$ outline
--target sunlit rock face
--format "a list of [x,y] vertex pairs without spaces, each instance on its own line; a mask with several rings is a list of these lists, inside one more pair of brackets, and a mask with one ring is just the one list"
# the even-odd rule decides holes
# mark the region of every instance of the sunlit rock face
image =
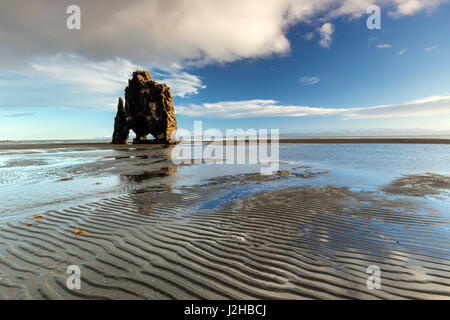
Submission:
[[[139,70],[133,73],[133,78],[129,80],[128,86],[125,90],[125,108],[121,107],[121,100],[119,100],[118,110],[115,120],[115,126],[112,143],[126,143],[130,129],[136,133],[136,138],[133,143],[146,143],[146,135],[151,134],[155,139],[155,143],[172,143],[172,136],[176,130],[177,126],[172,95],[170,88],[165,84],[159,84],[151,79],[149,71]],[[124,133],[127,132],[126,139]]]

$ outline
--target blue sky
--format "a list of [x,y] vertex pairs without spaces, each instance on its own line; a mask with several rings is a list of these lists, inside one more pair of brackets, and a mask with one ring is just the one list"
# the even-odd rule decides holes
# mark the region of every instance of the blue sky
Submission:
[[[139,35],[120,16],[133,13],[119,4],[103,17],[106,25],[111,15],[121,14],[116,21],[125,30],[122,35],[114,31],[115,25],[99,34],[94,33],[93,15],[98,8],[90,7],[89,2],[80,1],[82,30],[53,29],[68,17],[61,4],[61,17],[51,20],[43,2],[35,8],[47,26],[35,31],[31,12],[19,2],[13,13],[23,18],[5,22],[0,14],[0,27],[8,27],[4,34],[6,45],[0,49],[0,139],[77,139],[111,136],[118,96],[123,96],[126,80],[136,67],[149,69],[155,80],[166,82],[172,87],[179,128],[192,129],[194,120],[203,120],[203,128],[278,128],[281,133],[316,134],[326,133],[409,132],[450,131],[450,5],[447,1],[407,0],[381,1],[381,30],[369,30],[366,25],[365,1],[330,1],[328,6],[316,7],[309,1],[285,0],[287,7],[269,1],[273,10],[255,12],[254,3],[249,1],[248,16],[230,8],[206,8],[204,14],[186,4],[169,8],[203,22],[198,28],[191,23],[174,26],[166,39],[144,29]],[[221,23],[203,21],[209,15],[209,10],[215,10]],[[239,24],[239,34],[226,26]],[[109,38],[108,29],[118,38],[114,43]],[[136,38],[136,44],[127,37],[126,30]],[[162,15],[160,7],[152,7],[156,14]],[[1,12],[6,12],[15,4],[11,3]],[[204,30],[207,22],[211,30]],[[95,15],[97,24],[101,16]],[[246,4],[241,9],[245,13]]]

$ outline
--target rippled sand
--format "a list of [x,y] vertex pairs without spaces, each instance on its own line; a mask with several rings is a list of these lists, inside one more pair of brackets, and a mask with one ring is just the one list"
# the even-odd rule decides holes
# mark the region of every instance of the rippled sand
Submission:
[[[44,180],[42,186],[68,189],[57,202],[47,198],[47,204],[34,198],[37,206],[25,215],[18,212],[0,221],[0,299],[104,299],[380,299],[424,298],[429,299],[450,299],[450,226],[446,190],[450,189],[445,176],[425,174],[408,177],[417,185],[426,184],[428,191],[421,195],[399,192],[410,182],[407,175],[380,187],[380,191],[354,191],[348,186],[326,184],[328,172],[306,166],[286,165],[277,175],[264,177],[251,172],[217,174],[211,177],[206,174],[200,184],[190,178],[196,168],[175,167],[169,163],[165,149],[151,148],[116,151],[91,149],[66,150],[54,156],[73,160],[53,171],[45,163],[54,161],[52,157],[33,155],[22,163],[16,158],[5,159],[5,171],[0,171],[1,185],[15,190],[15,182],[25,190],[39,184],[32,178]],[[66,268],[70,265],[80,265],[82,290],[71,290],[66,287]],[[376,264],[381,270],[381,290],[368,290],[366,283],[368,276],[366,268]],[[97,198],[94,202],[89,196],[69,197],[72,192],[81,192],[86,181],[85,188]],[[30,167],[30,175],[9,169],[7,163],[13,163],[19,168]],[[115,176],[118,181],[102,190],[103,184],[95,185]],[[74,181],[56,181],[69,175]],[[5,178],[16,172],[16,178]],[[86,233],[75,234],[76,228]]]

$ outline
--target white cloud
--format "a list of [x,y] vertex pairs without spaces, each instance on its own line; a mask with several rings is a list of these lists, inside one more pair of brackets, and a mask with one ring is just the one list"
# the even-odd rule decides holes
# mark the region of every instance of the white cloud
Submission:
[[328,23],[323,24],[318,30],[320,37],[319,43],[322,47],[327,48],[329,47],[332,41],[332,35],[334,32],[335,28],[333,24],[328,22]]
[[404,48],[400,50],[396,53],[399,55],[403,55],[406,51],[408,49]]
[[377,47],[378,48],[382,49],[387,48],[391,48],[391,45],[389,44],[378,44]]
[[390,13],[397,16],[400,15],[411,15],[423,9],[432,10],[442,3],[449,2],[446,0],[395,0],[394,2],[396,6],[396,10]]
[[76,55],[65,55],[59,54],[43,59],[39,59],[30,64],[31,68],[39,75],[43,77],[49,77],[57,80],[62,83],[66,83],[75,86],[75,87],[89,92],[112,93],[116,93],[125,88],[129,75],[135,70],[140,68],[126,59],[117,58],[104,61],[95,62]]
[[437,46],[433,46],[425,48],[425,52],[428,52],[433,50],[437,48]]
[[303,36],[305,40],[309,41],[313,39],[315,37],[315,33],[313,32],[309,32],[307,33]]
[[274,100],[256,100],[234,101],[226,101],[214,103],[207,103],[199,105],[192,104],[188,106],[176,106],[175,110],[177,114],[193,117],[233,119],[244,118],[275,117],[293,117],[316,116],[339,116],[345,119],[370,118],[381,118],[414,117],[450,114],[450,96],[434,96],[401,104],[389,105],[384,105],[354,108],[324,108],[304,106],[288,105],[281,105]]
[[[81,90],[85,92],[92,92],[101,93],[109,95],[121,95],[127,84],[128,79],[134,70],[144,68],[133,63],[126,59],[117,58],[103,61],[92,61],[77,55],[65,55],[59,54],[54,56],[39,59],[30,64],[32,70],[34,70],[38,77],[48,77],[56,80],[61,83],[72,85],[75,90]],[[179,66],[174,65],[163,70],[156,70],[149,68],[154,79],[160,82],[166,83],[170,86],[174,96],[186,97],[186,95],[197,94],[199,89],[205,88],[200,78],[187,72],[182,70]]]
[[314,85],[316,84],[321,80],[317,77],[302,77],[300,78],[300,82],[301,82],[308,85]]
[[346,110],[343,114],[344,117],[349,118],[384,118],[407,117],[416,117],[438,115],[450,114],[450,96],[433,96],[431,97],[425,98],[407,102],[402,104],[377,106],[361,108],[351,109]]
[[222,118],[229,119],[261,117],[299,116],[332,114],[338,111],[338,109],[312,108],[305,106],[300,106],[278,105],[276,100],[256,100],[234,101],[228,101],[213,103],[205,103],[201,105],[192,104],[188,106],[176,106],[175,110],[177,114],[185,115],[193,117]]
[[202,80],[197,76],[189,73],[183,70],[180,66],[175,65],[162,71],[151,72],[153,78],[157,79],[159,83],[160,82],[165,83],[172,89],[173,95],[177,96],[184,97],[188,95],[198,94],[200,89],[205,89],[207,85],[203,85]]

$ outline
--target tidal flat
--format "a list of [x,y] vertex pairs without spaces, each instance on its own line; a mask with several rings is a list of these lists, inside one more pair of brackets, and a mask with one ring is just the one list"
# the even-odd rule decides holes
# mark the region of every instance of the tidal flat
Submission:
[[[450,144],[380,143],[293,143],[280,143],[279,170],[272,175],[260,176],[260,165],[205,164],[175,165],[170,157],[173,146],[144,145],[68,144],[1,145],[0,153],[0,299],[450,299]],[[73,264],[81,269],[81,290],[72,290],[67,287],[67,268]],[[381,271],[381,289],[369,289],[367,267],[376,265]]]

